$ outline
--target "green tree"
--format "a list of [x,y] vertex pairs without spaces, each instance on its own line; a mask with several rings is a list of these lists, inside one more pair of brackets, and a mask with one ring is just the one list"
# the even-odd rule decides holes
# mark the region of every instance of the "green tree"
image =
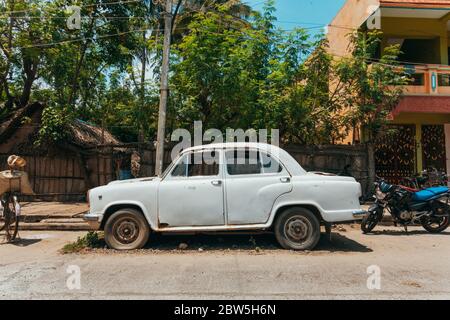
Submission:
[[[137,6],[125,3],[100,3],[94,0],[79,2],[82,9],[82,21],[81,30],[68,30],[65,23],[70,14],[66,10],[66,2],[62,0],[51,1],[35,0],[9,0],[5,5],[0,4],[2,11],[0,18],[0,53],[2,57],[0,65],[0,105],[3,101],[5,113],[9,112],[15,107],[22,107],[31,100],[38,99],[50,106],[52,117],[44,117],[42,134],[58,130],[61,125],[60,121],[45,121],[58,115],[62,116],[61,123],[67,122],[76,117],[87,119],[98,119],[91,116],[101,107],[99,98],[108,85],[109,74],[115,70],[125,70],[132,55],[131,51],[137,46],[139,33],[139,24],[133,19]],[[58,123],[58,128],[53,124]]]
[[401,48],[397,45],[388,46],[383,49],[379,59],[374,58],[380,50],[381,32],[377,31],[369,32],[358,32],[350,35],[351,39],[352,57],[338,59],[334,69],[333,77],[335,81],[332,104],[338,105],[341,110],[346,110],[342,116],[343,124],[349,130],[364,128],[366,135],[364,140],[370,141],[377,136],[381,128],[386,124],[388,115],[397,104],[404,90],[404,86],[411,81],[397,61]]
[[330,143],[340,135],[338,116],[333,116],[340,106],[329,102],[329,75],[333,68],[332,58],[327,52],[326,43],[321,36],[313,39],[303,28],[287,32],[276,28],[273,1],[267,1],[262,13],[253,13],[248,23],[241,23],[226,13],[228,9],[226,5],[220,6],[215,10],[195,15],[189,26],[190,32],[176,48],[174,61],[170,117],[172,125],[190,128],[194,120],[202,120],[205,127],[212,127],[224,130],[228,127],[234,128],[279,129],[282,142],[307,144]]
[[[205,128],[217,128],[223,131],[228,128],[279,129],[283,143],[320,144],[335,143],[345,135],[346,131],[361,126],[367,128],[369,138],[375,136],[385,122],[387,115],[397,102],[407,78],[396,63],[399,47],[387,47],[379,60],[372,60],[379,47],[380,35],[376,33],[357,33],[352,35],[352,56],[344,58],[334,57],[329,53],[328,43],[322,35],[312,38],[305,29],[283,30],[276,27],[274,0],[267,0],[262,12],[254,12],[240,0],[174,0],[173,45],[171,60],[171,90],[168,113],[168,132],[179,127],[192,129],[194,120],[202,120]],[[69,13],[65,11],[66,0],[9,0],[0,3],[0,86],[0,116],[35,100],[46,103],[49,107],[44,114],[41,135],[56,141],[63,136],[65,124],[77,117],[111,130],[124,141],[142,141],[154,139],[156,133],[161,53],[163,6],[161,1],[147,0],[130,3],[106,2],[91,0],[77,2],[82,8],[82,30],[67,30],[66,23]]]

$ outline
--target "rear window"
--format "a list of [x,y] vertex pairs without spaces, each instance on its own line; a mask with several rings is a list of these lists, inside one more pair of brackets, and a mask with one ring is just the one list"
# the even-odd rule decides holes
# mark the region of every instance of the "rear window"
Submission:
[[254,150],[231,150],[225,152],[226,160],[226,165],[227,171],[229,175],[253,175],[262,173],[262,164],[260,160],[260,156],[258,151]]

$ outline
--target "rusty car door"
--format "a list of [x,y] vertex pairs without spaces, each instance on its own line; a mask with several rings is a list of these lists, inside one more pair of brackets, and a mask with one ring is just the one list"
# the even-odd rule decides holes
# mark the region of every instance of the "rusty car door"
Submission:
[[[203,159],[203,155],[212,151],[198,151],[196,152],[191,152],[181,157],[168,174],[159,185],[158,196],[158,205],[159,223],[164,227],[209,226],[219,226],[224,225],[224,185],[222,177],[222,169],[219,163],[209,164],[202,160],[201,163],[195,163],[195,159],[199,156]],[[219,157],[222,151],[214,151]]]
[[257,151],[255,161],[251,161],[253,150],[227,150],[225,153],[225,164],[224,168],[227,217],[227,224],[231,225],[254,224],[261,224],[267,222],[276,199],[281,195],[292,191],[292,184],[291,177],[282,164],[268,154]]

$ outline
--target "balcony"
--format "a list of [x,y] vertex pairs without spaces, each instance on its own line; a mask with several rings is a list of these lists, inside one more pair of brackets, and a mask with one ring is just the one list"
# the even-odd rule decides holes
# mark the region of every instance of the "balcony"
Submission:
[[450,114],[450,66],[446,65],[441,65],[429,64],[427,65],[404,65],[403,69],[410,77],[413,81],[408,85],[404,86],[404,90],[403,97],[393,111],[391,115],[393,119],[403,113],[421,113],[446,115]]
[[450,66],[440,65],[415,65],[411,66],[404,66],[405,71],[412,77],[412,83],[406,86],[404,94],[407,95],[450,95]]

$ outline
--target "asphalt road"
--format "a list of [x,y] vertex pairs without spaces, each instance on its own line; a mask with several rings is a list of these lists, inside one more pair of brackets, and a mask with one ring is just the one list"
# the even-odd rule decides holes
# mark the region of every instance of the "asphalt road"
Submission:
[[[272,235],[157,236],[152,238],[147,249],[131,253],[121,253],[105,250],[76,254],[60,254],[59,249],[66,243],[86,233],[74,232],[22,232],[18,244],[0,244],[0,299],[109,299],[113,298],[130,299],[357,299],[399,299],[450,299],[450,231],[436,236],[416,228],[407,236],[400,228],[379,227],[375,235],[364,235],[355,227],[345,226],[345,230],[335,230],[331,243],[324,234],[316,251],[299,253],[279,249]],[[369,265],[380,271],[380,283],[366,271]],[[380,284],[380,289],[368,288],[367,279],[371,276],[370,284]],[[188,243],[188,250],[177,250],[179,243]],[[79,283],[76,277],[80,270]]]

